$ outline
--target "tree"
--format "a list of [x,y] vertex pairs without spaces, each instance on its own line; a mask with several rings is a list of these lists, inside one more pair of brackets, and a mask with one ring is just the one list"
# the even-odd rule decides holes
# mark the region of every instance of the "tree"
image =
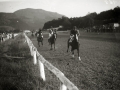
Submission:
[[69,22],[69,18],[63,18],[63,20],[62,24],[65,30],[66,29],[70,29],[71,25],[70,20]]

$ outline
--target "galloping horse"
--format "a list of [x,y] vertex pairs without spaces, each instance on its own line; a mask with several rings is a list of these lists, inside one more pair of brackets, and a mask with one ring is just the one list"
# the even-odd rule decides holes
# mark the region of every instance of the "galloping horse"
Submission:
[[71,47],[72,56],[74,57],[74,50],[78,49],[77,50],[79,60],[81,60],[79,53],[79,50],[80,44],[75,37],[71,38],[73,39],[71,43],[69,38],[67,44],[68,47],[67,50],[68,53],[69,47],[70,45]]
[[37,33],[37,39],[39,48],[40,46],[40,41],[43,46],[43,40],[42,33]]
[[57,36],[57,34],[53,32],[53,33],[49,39],[48,40],[49,44],[51,45],[51,49],[49,50],[52,50],[52,46],[54,43],[54,51],[55,49],[55,43]]
[[0,35],[0,42],[4,41],[3,40],[1,32]]
[[34,33],[33,30],[31,36],[34,37]]

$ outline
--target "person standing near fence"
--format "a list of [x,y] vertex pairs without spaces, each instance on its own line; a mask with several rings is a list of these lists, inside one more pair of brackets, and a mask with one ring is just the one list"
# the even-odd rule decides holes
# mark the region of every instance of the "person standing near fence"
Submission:
[[12,33],[12,39],[14,39],[14,33]]

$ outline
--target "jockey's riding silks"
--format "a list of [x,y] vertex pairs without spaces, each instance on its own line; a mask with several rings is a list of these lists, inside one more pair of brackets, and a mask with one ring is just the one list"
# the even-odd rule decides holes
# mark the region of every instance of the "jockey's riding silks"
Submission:
[[41,31],[40,33],[37,34],[37,37],[42,37],[43,39],[43,35]]
[[41,36],[43,39],[43,34],[41,32]]
[[49,37],[47,38],[50,38],[53,34],[53,32],[50,28],[49,33]]
[[78,42],[78,36],[80,35],[78,30],[77,30],[75,26],[70,32],[70,42],[72,42],[73,38],[74,36]]
[[53,32],[52,32],[50,33],[49,34],[49,38],[52,36]]

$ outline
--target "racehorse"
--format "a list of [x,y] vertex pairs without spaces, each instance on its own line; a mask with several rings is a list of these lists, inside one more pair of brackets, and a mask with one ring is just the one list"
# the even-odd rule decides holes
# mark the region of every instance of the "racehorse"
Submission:
[[37,37],[37,33],[39,32],[35,32],[35,36]]
[[79,53],[79,50],[80,44],[75,37],[73,37],[71,43],[69,38],[68,40],[67,45],[67,53],[69,49],[69,46],[71,46],[71,50],[73,58],[74,58],[74,50],[78,49],[77,50],[79,60],[81,60]]
[[33,30],[31,36],[34,37],[34,33]]
[[51,45],[51,49],[49,50],[52,50],[52,46],[54,43],[54,51],[55,49],[55,43],[57,36],[56,32],[55,34],[54,32],[48,40],[49,44]]
[[3,40],[1,32],[0,35],[0,42],[4,41]]
[[37,39],[39,48],[40,46],[40,41],[43,47],[43,38],[41,32],[39,35],[37,32]]

